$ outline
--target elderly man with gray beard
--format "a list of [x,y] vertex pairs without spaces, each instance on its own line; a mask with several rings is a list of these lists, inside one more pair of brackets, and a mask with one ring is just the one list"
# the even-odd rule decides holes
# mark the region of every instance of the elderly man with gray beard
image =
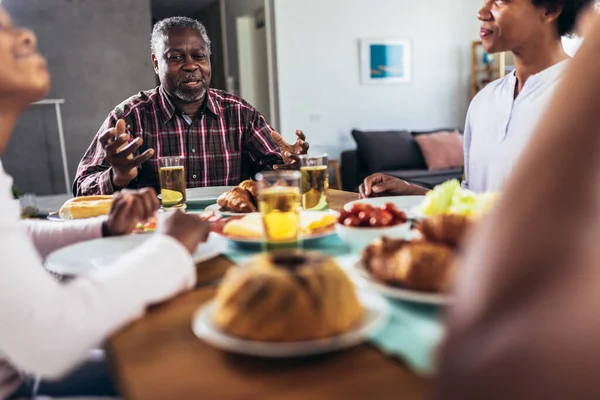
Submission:
[[183,17],[173,17],[157,22],[153,29],[151,44],[153,65],[161,83],[157,88],[139,93],[121,103],[109,115],[80,162],[73,187],[74,195],[110,194],[123,188],[154,187],[158,192],[158,158],[168,156],[180,156],[184,159],[187,187],[228,186],[237,184],[263,170],[296,168],[297,155],[307,153],[308,147],[302,131],[296,131],[297,141],[292,145],[285,142],[279,133],[275,132],[257,110],[238,96],[211,88],[210,40],[204,26],[196,20]]

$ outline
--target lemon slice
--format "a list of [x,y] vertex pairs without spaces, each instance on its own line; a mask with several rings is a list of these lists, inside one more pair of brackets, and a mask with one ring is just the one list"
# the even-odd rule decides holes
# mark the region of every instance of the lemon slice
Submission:
[[308,210],[319,211],[327,209],[327,196],[322,194],[322,192],[315,189],[310,189],[309,191],[303,194],[303,209]]
[[310,234],[317,230],[327,228],[333,225],[337,222],[337,217],[334,215],[329,214],[322,217],[321,219],[311,222],[305,230],[305,234]]
[[181,192],[167,189],[162,189],[161,192],[162,202],[163,206],[164,206],[168,207],[177,205],[183,198],[183,194]]
[[297,239],[299,222],[299,214],[292,212],[273,212],[263,217],[267,232],[267,236],[272,240],[281,241]]

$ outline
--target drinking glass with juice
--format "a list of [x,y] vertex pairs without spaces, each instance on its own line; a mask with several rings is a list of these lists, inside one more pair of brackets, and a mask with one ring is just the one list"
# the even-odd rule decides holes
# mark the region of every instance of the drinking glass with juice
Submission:
[[176,207],[177,208],[181,208],[185,207],[186,197],[186,184],[185,171],[182,157],[162,157],[158,159],[159,165],[159,177],[161,193],[161,199],[162,207],[165,209]]
[[257,174],[256,178],[259,184],[259,210],[261,214],[265,234],[264,243],[266,251],[278,249],[300,248],[302,244],[302,236],[300,220],[301,202],[300,180],[301,174],[297,171],[270,171]]
[[328,165],[328,156],[326,154],[318,156],[313,156],[303,155],[299,157],[301,165],[301,175],[302,209],[312,211],[319,211],[328,209],[328,201],[327,194],[329,186]]

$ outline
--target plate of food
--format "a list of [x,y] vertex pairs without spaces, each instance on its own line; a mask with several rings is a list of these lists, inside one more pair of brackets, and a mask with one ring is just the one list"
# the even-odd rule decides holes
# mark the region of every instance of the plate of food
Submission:
[[413,210],[425,200],[426,196],[391,196],[387,197],[379,197],[357,200],[347,203],[343,208],[348,211],[352,208],[354,204],[367,204],[375,208],[379,208],[387,204],[392,204],[396,208],[404,212],[409,218],[413,216]]
[[354,272],[371,288],[390,298],[426,304],[447,305],[453,300],[449,294],[457,268],[456,260],[462,241],[473,224],[473,220],[467,216],[455,214],[446,214],[427,218],[418,222],[415,228],[415,236],[411,239],[392,239],[385,237],[377,240],[363,250],[361,259],[354,267]]
[[[259,246],[263,243],[264,237],[264,228],[262,218],[260,213],[251,213],[251,214],[223,219],[213,224],[212,231],[239,245],[246,246]],[[304,242],[318,240],[335,234],[335,226],[338,216],[337,212],[331,211],[300,211],[300,223],[303,235]]]
[[215,347],[228,352],[268,358],[301,357],[341,350],[362,343],[386,325],[390,314],[389,305],[382,296],[371,291],[357,290],[349,278],[329,255],[307,252],[277,252],[257,256],[242,266],[230,270],[219,287],[216,297],[197,311],[192,321],[192,328],[197,337]]
[[80,219],[91,218],[109,214],[113,201],[113,195],[95,195],[93,196],[84,196],[72,198],[65,202],[58,212],[50,212],[47,218],[52,221],[62,221]]
[[437,186],[423,197],[421,203],[415,206],[412,211],[415,216],[421,217],[428,217],[438,215],[454,214],[477,217],[487,213],[496,202],[499,194],[494,192],[476,193],[466,189],[462,188],[460,183],[456,180],[450,180]]
[[[133,233],[146,233],[155,232],[157,228],[158,224],[158,215],[167,211],[158,211],[159,214],[151,219],[144,223],[138,223]],[[222,216],[210,211],[205,210],[194,214],[199,215],[202,220],[210,222],[216,222],[223,218]]]
[[255,212],[258,210],[258,183],[252,180],[245,180],[238,185],[223,193],[216,199],[216,203],[205,208],[208,210],[218,212],[225,216],[230,216],[243,215]]
[[349,203],[340,213],[336,226],[336,231],[340,239],[352,248],[359,251],[374,241],[384,236],[391,238],[407,238],[410,231],[411,223],[406,213],[399,208],[392,202],[381,202],[380,206],[375,206],[370,202],[361,201]]
[[235,212],[229,211],[218,204],[211,204],[204,209],[207,211],[209,211],[220,214],[224,217],[230,217],[243,216],[247,215],[251,213],[256,213],[256,211],[250,212]]
[[[67,275],[71,276],[84,275],[96,269],[109,265],[121,256],[149,240],[153,235],[130,235],[126,236],[101,238],[83,242],[68,246],[51,253],[46,260],[46,266],[49,271],[61,275]],[[197,263],[203,262],[218,256],[225,250],[227,243],[219,236],[211,233],[207,242],[200,245],[193,256],[193,260]]]

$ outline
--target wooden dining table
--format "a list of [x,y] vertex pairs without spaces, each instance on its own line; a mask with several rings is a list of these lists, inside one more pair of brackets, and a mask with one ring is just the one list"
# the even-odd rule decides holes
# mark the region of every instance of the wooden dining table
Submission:
[[[146,315],[114,334],[107,343],[107,353],[114,377],[123,398],[132,400],[239,399],[289,400],[350,399],[422,399],[426,397],[427,380],[414,374],[397,358],[385,354],[367,343],[348,350],[300,359],[265,359],[231,354],[217,349],[197,338],[191,328],[193,315],[199,307],[214,297],[219,279],[234,264],[223,256],[197,265],[199,286],[194,290],[180,295],[163,304],[150,308]],[[357,199],[357,193],[329,190],[330,209],[340,209],[345,203]]]

